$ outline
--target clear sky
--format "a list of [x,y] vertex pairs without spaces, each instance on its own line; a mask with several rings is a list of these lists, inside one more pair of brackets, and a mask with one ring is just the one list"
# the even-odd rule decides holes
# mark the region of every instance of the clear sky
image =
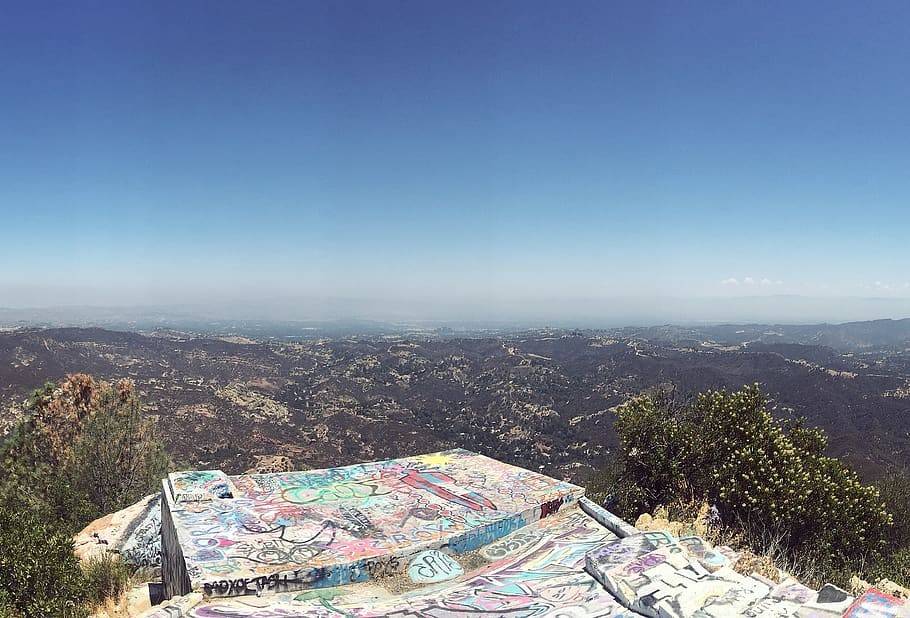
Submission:
[[388,302],[460,306],[517,303],[566,308],[576,299],[653,298],[703,299],[763,295],[910,298],[910,3],[900,2],[373,2],[180,2],[3,3],[0,21],[0,306],[230,302],[253,299],[291,299],[305,318],[307,298],[352,298]]

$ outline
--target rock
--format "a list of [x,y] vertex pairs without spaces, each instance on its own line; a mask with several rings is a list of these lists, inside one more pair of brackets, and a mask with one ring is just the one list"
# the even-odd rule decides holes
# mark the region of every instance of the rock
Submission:
[[782,574],[773,561],[769,556],[761,556],[756,554],[745,548],[738,556],[733,568],[738,572],[745,575],[750,575],[756,573],[777,583],[781,582],[783,578]]
[[849,584],[851,594],[855,596],[859,596],[872,587],[870,583],[855,575],[851,577]]
[[827,616],[836,617],[841,617],[853,603],[855,598],[845,591],[831,584],[826,584],[808,601],[797,610],[797,615],[801,618],[819,618]]
[[888,579],[880,579],[875,583],[875,588],[885,593],[901,599],[910,599],[910,589],[902,586]]
[[126,508],[93,521],[74,537],[75,553],[82,561],[100,557],[104,552],[119,554],[126,563],[135,568],[149,568],[155,571],[160,570],[160,494],[153,494]]
[[273,455],[264,455],[256,456],[254,465],[244,474],[265,474],[289,472],[294,470],[293,464],[289,457],[282,455],[275,454]]

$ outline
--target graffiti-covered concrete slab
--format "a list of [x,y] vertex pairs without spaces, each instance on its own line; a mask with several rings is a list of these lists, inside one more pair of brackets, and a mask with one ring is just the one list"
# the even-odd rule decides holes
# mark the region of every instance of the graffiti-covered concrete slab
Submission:
[[707,545],[704,540],[696,536],[687,536],[679,539],[679,544],[685,548],[690,554],[694,556],[703,567],[710,572],[715,572],[722,568],[731,566],[730,562],[725,555],[720,552],[715,550]]
[[200,471],[190,471],[176,472],[169,474],[167,482],[174,503],[209,501],[219,499],[232,498],[236,490],[230,478],[223,472],[219,470],[204,470]]
[[580,507],[590,516],[606,527],[618,537],[622,538],[639,533],[636,528],[594,502],[583,496],[579,501]]
[[182,594],[169,605],[150,610],[148,618],[341,618],[490,616],[505,617],[583,617],[719,618],[741,616],[769,618],[860,616],[908,618],[904,601],[872,589],[857,599],[830,584],[815,592],[791,578],[778,584],[757,574],[735,572],[736,553],[694,536],[678,539],[667,532],[638,530],[585,497],[579,487],[460,449],[427,455],[324,470],[228,476],[219,471],[173,473],[163,484],[161,503],[161,563],[166,592]]
[[782,582],[775,585],[765,597],[756,600],[747,607],[742,615],[752,618],[787,618],[795,616],[800,607],[814,598],[816,592],[792,578],[787,578]]
[[416,583],[433,583],[453,579],[463,573],[463,569],[457,561],[447,554],[437,550],[428,550],[419,553],[411,559],[408,565],[408,574],[411,580]]
[[[616,538],[609,530],[575,506],[569,506],[553,516],[532,523],[496,542],[512,549],[500,558],[485,559],[479,551],[474,556],[450,555],[450,560],[476,565],[451,581],[399,591],[396,578],[382,579],[360,584],[270,595],[223,598],[195,597],[192,607],[172,612],[173,616],[200,618],[332,617],[375,618],[382,616],[413,617],[489,616],[544,617],[632,617],[638,615],[624,608],[600,584],[584,571],[585,553]],[[154,614],[163,617],[171,614]]]
[[434,548],[456,555],[478,549],[528,524],[554,514],[583,495],[580,487],[460,449],[426,455],[315,471],[229,477],[218,471],[174,473],[164,484],[164,517],[173,523],[173,535],[164,534],[165,544],[176,542],[164,552],[185,565],[185,576],[165,578],[170,594],[198,591],[208,596],[230,596],[340,585],[403,572],[413,555]]
[[609,586],[608,573],[615,567],[627,564],[634,560],[659,548],[676,544],[676,538],[666,532],[656,531],[635,534],[609,542],[591,551],[586,557],[586,571],[605,586]]

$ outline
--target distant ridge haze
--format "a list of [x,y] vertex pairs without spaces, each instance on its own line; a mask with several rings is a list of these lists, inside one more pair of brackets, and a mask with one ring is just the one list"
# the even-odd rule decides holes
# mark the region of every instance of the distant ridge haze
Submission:
[[580,298],[570,299],[523,298],[457,299],[446,301],[430,299],[286,298],[215,299],[206,303],[122,305],[95,305],[86,303],[33,305],[18,304],[14,298],[0,296],[0,325],[91,325],[108,326],[131,322],[179,324],[189,322],[221,320],[274,321],[368,321],[442,326],[467,323],[475,327],[522,327],[613,328],[629,326],[645,327],[666,324],[696,325],[715,324],[800,324],[837,323],[910,317],[910,298],[815,297],[779,295],[775,296],[685,298],[665,297]]

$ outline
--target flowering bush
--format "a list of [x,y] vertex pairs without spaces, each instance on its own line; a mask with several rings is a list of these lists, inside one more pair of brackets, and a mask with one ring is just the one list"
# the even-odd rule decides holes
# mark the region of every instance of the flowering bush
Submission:
[[718,507],[724,521],[760,526],[778,532],[792,551],[810,550],[820,557],[839,561],[872,555],[883,549],[893,522],[876,488],[862,484],[855,472],[836,459],[824,455],[827,439],[824,432],[794,423],[785,424],[772,418],[758,384],[734,392],[712,391],[701,394],[690,404],[678,406],[661,394],[637,397],[619,408],[615,427],[621,441],[614,473],[616,508],[630,517],[679,500],[706,500]]

